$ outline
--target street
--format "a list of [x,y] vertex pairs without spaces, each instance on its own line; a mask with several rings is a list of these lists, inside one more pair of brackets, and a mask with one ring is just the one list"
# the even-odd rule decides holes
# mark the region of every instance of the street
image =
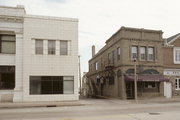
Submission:
[[79,100],[85,105],[81,106],[77,106],[59,107],[43,107],[21,108],[1,108],[0,111],[0,120],[179,120],[180,116],[180,102],[162,103],[141,103],[137,104],[131,101],[124,101],[117,99],[87,99],[83,100]]

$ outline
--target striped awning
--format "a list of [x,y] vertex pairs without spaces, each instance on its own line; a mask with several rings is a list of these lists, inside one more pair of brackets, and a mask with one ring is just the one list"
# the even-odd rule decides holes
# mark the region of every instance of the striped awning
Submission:
[[[166,78],[165,79],[164,75],[158,74],[140,74],[142,75],[137,75],[137,81],[154,81],[163,82],[167,82],[170,80]],[[134,75],[124,75],[125,82],[126,81],[134,81]]]

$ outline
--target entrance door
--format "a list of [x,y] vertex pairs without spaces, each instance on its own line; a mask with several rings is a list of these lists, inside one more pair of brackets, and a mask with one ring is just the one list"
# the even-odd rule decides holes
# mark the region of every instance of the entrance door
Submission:
[[171,98],[172,96],[172,86],[170,82],[165,82],[164,85],[164,94],[166,97],[167,98]]
[[134,97],[134,86],[133,82],[126,82],[126,91],[127,99],[133,99]]

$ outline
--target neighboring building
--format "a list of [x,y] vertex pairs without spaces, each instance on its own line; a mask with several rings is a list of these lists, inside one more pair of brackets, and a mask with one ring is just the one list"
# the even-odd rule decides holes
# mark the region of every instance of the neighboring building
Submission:
[[41,16],[27,15],[23,6],[12,7],[0,6],[0,101],[26,102],[33,101],[57,101],[74,100],[78,100],[78,20],[69,18],[49,17]]
[[86,74],[87,76],[87,72],[85,72],[83,73],[82,82],[82,94],[81,92],[82,96],[87,97],[88,97],[89,89],[89,85],[88,80]]
[[[92,85],[91,89],[93,90],[93,94],[96,95],[106,96],[113,97],[118,97],[124,99],[129,99],[134,98],[134,72],[135,64],[137,64],[137,83],[138,97],[144,97],[163,96],[164,92],[164,82],[168,81],[168,79],[164,78],[163,73],[163,40],[162,35],[163,33],[160,29],[159,31],[155,30],[140,29],[134,28],[121,27],[121,29],[119,30],[106,41],[106,45],[95,55],[95,49],[93,45],[92,50],[92,59],[89,60],[89,71],[87,75],[89,81]],[[136,62],[133,61],[136,60]]]
[[169,78],[171,83],[171,87],[168,89],[167,87],[167,92],[170,92],[171,95],[171,88],[172,90],[172,95],[175,96],[180,96],[180,33],[175,35],[171,37],[170,37],[165,40],[164,53],[164,75],[165,75]]

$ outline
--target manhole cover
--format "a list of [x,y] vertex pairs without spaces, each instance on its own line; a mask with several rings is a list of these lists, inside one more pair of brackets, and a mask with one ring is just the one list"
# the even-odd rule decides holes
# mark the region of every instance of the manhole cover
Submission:
[[151,115],[160,115],[162,113],[148,113]]

